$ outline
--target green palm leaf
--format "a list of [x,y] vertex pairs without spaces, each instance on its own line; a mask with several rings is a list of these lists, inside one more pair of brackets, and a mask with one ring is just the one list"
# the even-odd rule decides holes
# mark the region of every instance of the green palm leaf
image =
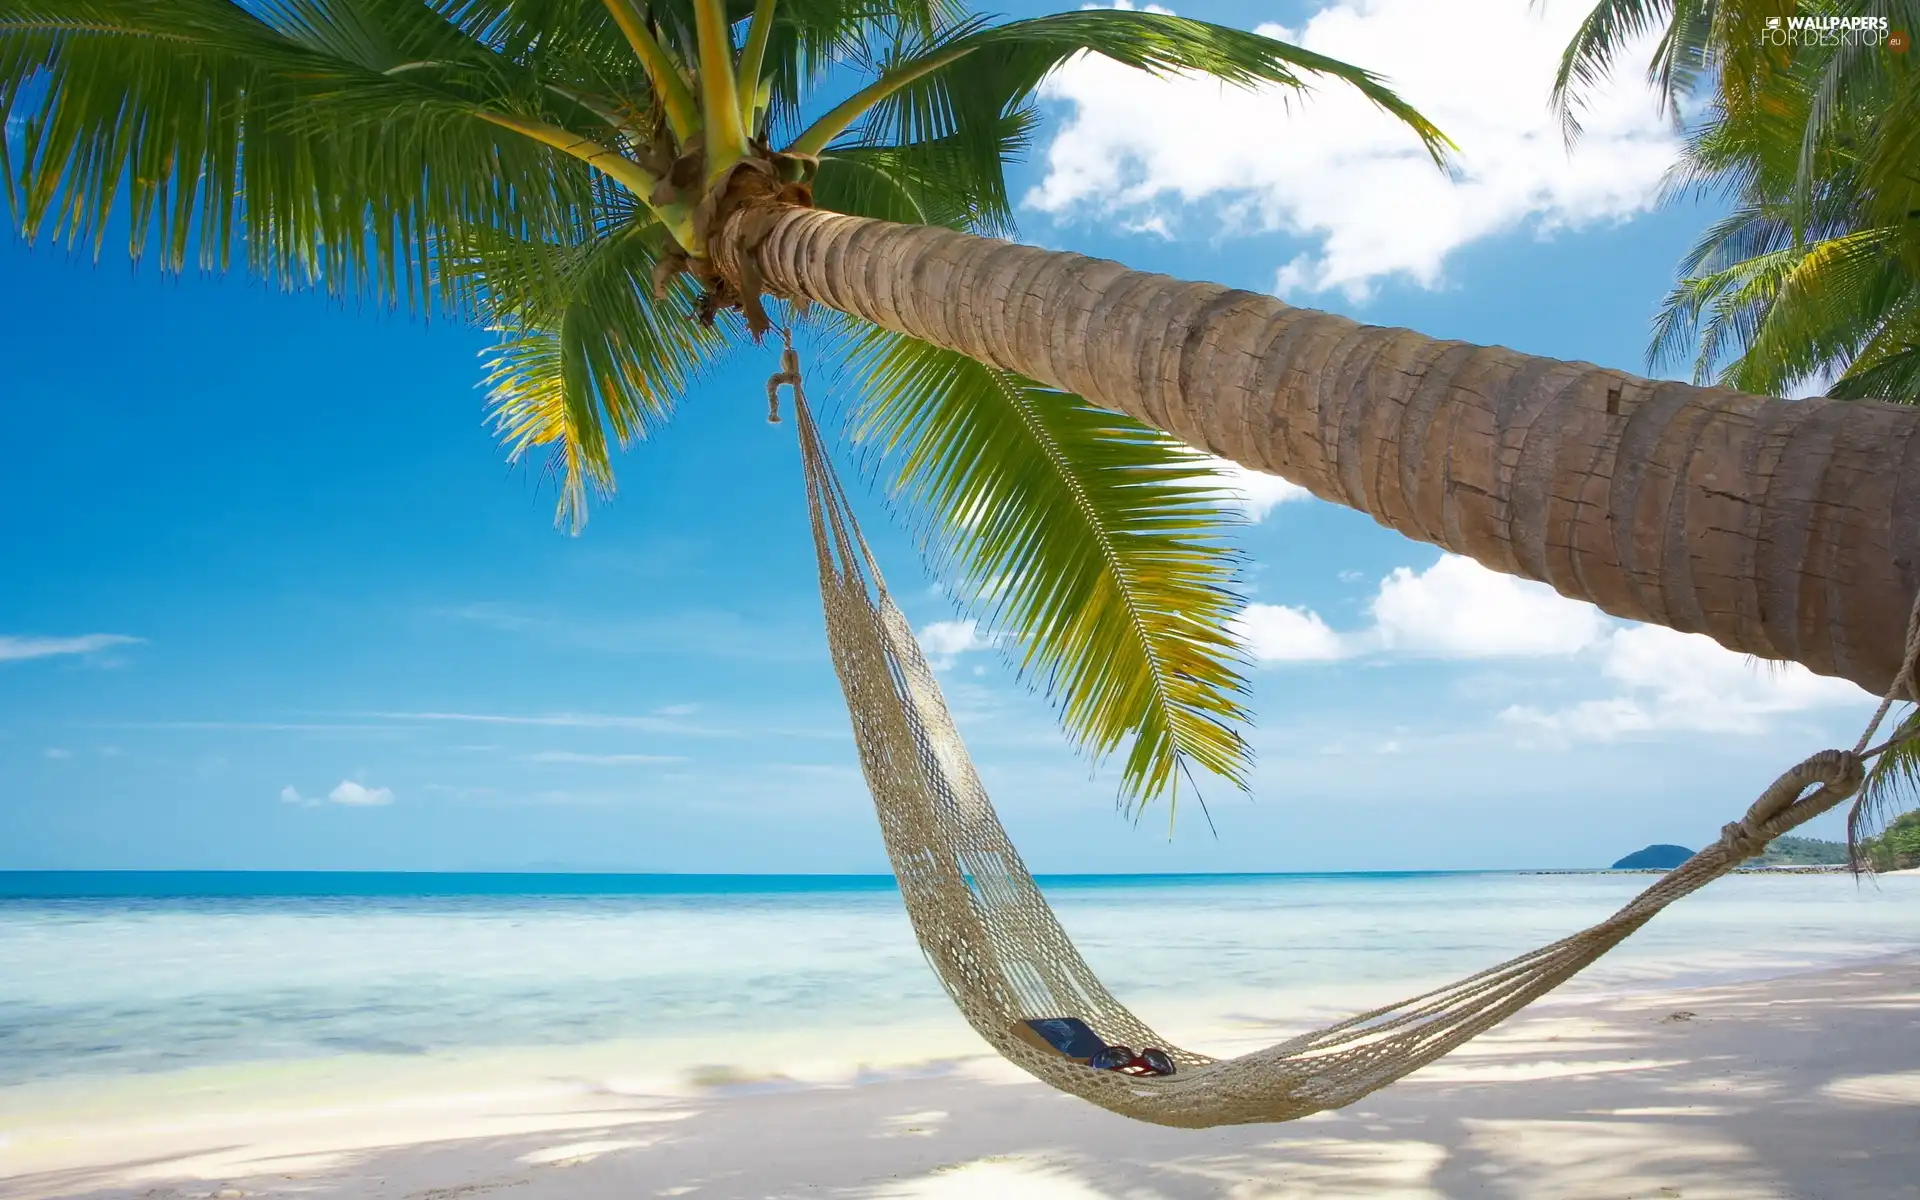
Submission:
[[1890,309],[1886,320],[1866,341],[1842,375],[1835,381],[1830,394],[1843,398],[1870,398],[1910,403],[1920,401],[1920,291],[1908,287]]
[[1150,74],[1201,73],[1240,87],[1267,83],[1305,91],[1316,77],[1344,82],[1408,126],[1440,164],[1453,143],[1372,73],[1264,35],[1161,13],[1115,9],[1089,9],[994,25],[979,21],[953,27],[923,41],[903,40],[877,65],[882,78],[814,123],[795,143],[797,149],[816,153],[859,120],[865,141],[906,142],[977,136],[991,129],[993,121],[1025,104],[1050,72],[1082,53],[1096,53]]
[[814,185],[816,205],[836,211],[905,223],[934,225],[1003,236],[1013,233],[1012,201],[1001,164],[1024,153],[1039,118],[1032,105],[995,117],[978,140],[990,141],[994,148],[986,156],[970,153],[968,141],[955,137],[899,144],[840,144],[823,155]]
[[[1681,276],[1655,323],[1649,362],[1672,362],[1692,354],[1696,381],[1716,380],[1751,391],[1781,392],[1810,381],[1834,380],[1833,395],[1920,400],[1919,350],[1913,313],[1920,304],[1920,223],[1900,206],[1920,192],[1920,173],[1893,160],[1916,143],[1904,129],[1906,92],[1900,91],[1891,55],[1875,50],[1870,64],[1850,47],[1804,46],[1788,61],[1762,63],[1735,77],[1722,72],[1716,97],[1687,141],[1669,191],[1729,194],[1734,211],[1710,228],[1681,263]],[[1868,3],[1821,6],[1844,15],[1863,10],[1917,9],[1911,1]],[[1717,21],[1736,11],[1760,12],[1751,5],[1720,6]],[[1712,50],[1732,63],[1733,47]]]
[[[1583,20],[1561,56],[1550,99],[1560,119],[1565,138],[1571,144],[1581,133],[1579,114],[1585,108],[1586,93],[1608,82],[1624,49],[1663,25],[1673,30],[1661,43],[1661,50],[1648,70],[1651,78],[1672,80],[1687,74],[1681,64],[1693,65],[1704,57],[1705,48],[1697,39],[1687,37],[1699,29],[1698,22],[1677,18],[1680,6],[1697,11],[1697,0],[1600,0]],[[1674,92],[1663,85],[1658,92],[1663,107],[1672,108]]]
[[[547,97],[444,22],[373,26],[353,4],[262,6],[283,28],[228,0],[0,0],[0,118],[21,123],[0,161],[23,233],[99,248],[118,204],[130,218],[129,253],[155,250],[165,270],[184,267],[197,240],[201,264],[224,269],[238,240],[254,273],[289,283],[387,295],[425,291],[439,244],[462,230],[481,227],[542,236],[587,202],[588,170],[473,116],[479,94],[500,105],[547,103]],[[463,56],[459,70],[396,70],[426,53]],[[378,7],[389,14],[424,8],[389,3]]]
[[[1573,34],[1557,69],[1550,99],[1570,146],[1581,133],[1580,117],[1590,93],[1606,87],[1623,54],[1653,31],[1659,32],[1645,75],[1663,109],[1679,124],[1682,103],[1709,79],[1722,95],[1739,101],[1792,57],[1762,37],[1769,19],[1784,19],[1802,10],[1800,0],[1598,0]],[[1548,0],[1535,0],[1536,8]]]
[[1824,240],[1802,248],[1791,268],[1781,275],[1761,318],[1743,339],[1744,351],[1725,381],[1750,391],[1767,390],[1814,376],[1829,363],[1854,359],[1868,335],[1885,324],[1889,308],[1911,286],[1888,255],[1894,239],[1889,230],[1873,228]]
[[1849,810],[1847,827],[1850,858],[1855,870],[1871,867],[1873,858],[1869,847],[1875,833],[1884,829],[1899,814],[1920,804],[1920,737],[1911,736],[1920,730],[1920,708],[1915,708],[1896,723],[1892,736],[1908,738],[1894,745],[1873,762],[1861,791]]
[[488,364],[487,386],[493,422],[513,461],[545,447],[559,488],[556,522],[577,531],[586,523],[588,491],[611,495],[615,485],[609,442],[624,446],[645,437],[671,416],[675,400],[725,346],[723,334],[696,321],[694,298],[683,284],[656,300],[651,284],[665,235],[659,227],[638,221],[574,245],[516,243],[491,235],[474,235],[450,262],[452,271],[469,275],[464,285],[503,336]]
[[931,558],[966,583],[961,598],[993,629],[1018,632],[1002,642],[1019,668],[1039,681],[1079,743],[1097,759],[1129,742],[1122,771],[1122,795],[1131,804],[1176,792],[1178,775],[1189,763],[1244,786],[1248,751],[1234,726],[1243,719],[1243,652],[1227,629],[1242,603],[1226,535],[1232,523],[1202,456],[1155,430],[946,350],[891,334],[865,333],[853,357],[863,385],[849,419],[855,443],[872,448],[887,489],[910,510]]

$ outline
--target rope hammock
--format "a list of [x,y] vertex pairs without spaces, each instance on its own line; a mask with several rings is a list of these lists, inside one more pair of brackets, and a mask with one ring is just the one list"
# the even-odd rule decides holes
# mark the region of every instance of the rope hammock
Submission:
[[[828,640],[888,853],[920,948],[967,1021],[999,1054],[1045,1083],[1124,1116],[1167,1126],[1195,1127],[1286,1121],[1350,1104],[1436,1060],[1556,988],[1633,933],[1667,905],[1733,870],[1777,837],[1843,802],[1862,786],[1865,763],[1894,743],[1866,747],[1895,698],[1911,697],[1918,622],[1909,629],[1907,663],[1854,751],[1820,751],[1785,773],[1717,840],[1593,927],[1436,990],[1231,1059],[1217,1059],[1172,1045],[1114,998],[1075,949],[1007,836],[965,750],[932,672],[907,621],[888,594],[799,388],[797,361],[782,361],[786,374],[769,383],[770,405],[779,382],[794,384],[796,415]],[[1178,1069],[1172,1075],[1140,1076],[1094,1068],[1047,1047],[1026,1021],[1077,1017],[1109,1044],[1164,1047]]]

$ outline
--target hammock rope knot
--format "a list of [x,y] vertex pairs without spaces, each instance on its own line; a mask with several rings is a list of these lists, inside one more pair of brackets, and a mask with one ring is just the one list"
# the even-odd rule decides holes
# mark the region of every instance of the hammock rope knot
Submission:
[[1901,667],[1888,694],[1889,698],[1895,698],[1920,703],[1920,683],[1915,679],[1920,671],[1920,596],[1917,596],[1910,618]]
[[1865,765],[1859,753],[1831,748],[1815,753],[1786,771],[1766,789],[1740,820],[1723,826],[1717,845],[1737,863],[1759,855],[1783,831],[1829,810],[1855,795],[1865,781]]
[[805,400],[800,360],[793,346],[791,328],[784,326],[780,330],[783,343],[781,358],[781,370],[771,375],[767,382],[768,424],[780,424],[779,390],[782,385],[791,386],[796,405],[804,404]]

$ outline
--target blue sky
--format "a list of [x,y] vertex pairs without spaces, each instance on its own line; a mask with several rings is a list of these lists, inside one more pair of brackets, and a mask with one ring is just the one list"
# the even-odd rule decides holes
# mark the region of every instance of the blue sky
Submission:
[[[871,871],[885,868],[821,639],[791,427],[763,423],[768,351],[745,352],[696,390],[668,430],[620,459],[620,493],[577,539],[556,533],[539,472],[508,468],[481,418],[479,332],[272,290],[242,277],[163,279],[109,249],[98,264],[0,241],[0,403],[16,436],[0,499],[0,868],[256,868]],[[1115,772],[1093,771],[991,649],[950,654],[944,675],[962,726],[1012,832],[1037,870],[1320,870],[1598,865],[1652,840],[1699,845],[1801,752],[1851,738],[1870,704],[1849,688],[1751,664],[1665,632],[1628,628],[1266,483],[1261,519],[1248,527],[1259,764],[1252,795],[1210,794],[1217,839],[1199,820],[1128,822],[1113,809]],[[1286,34],[1385,71],[1463,144],[1462,179],[1446,184],[1371,114],[1332,95],[1285,112],[1273,97],[1220,97],[1206,85],[1147,85],[1086,63],[1048,85],[1048,125],[1017,177],[1024,238],[1451,336],[1639,370],[1647,321],[1710,208],[1653,204],[1671,138],[1634,88],[1603,104],[1570,161],[1546,117],[1543,76],[1568,14],[1532,17],[1525,3],[1377,1],[1282,11]],[[917,626],[956,620],[874,497],[862,512]],[[1215,4],[1181,11],[1249,26],[1274,17],[1270,6]]]

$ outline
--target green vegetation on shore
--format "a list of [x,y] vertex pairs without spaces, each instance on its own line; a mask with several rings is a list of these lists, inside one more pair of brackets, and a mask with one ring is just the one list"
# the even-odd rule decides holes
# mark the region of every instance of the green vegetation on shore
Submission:
[[[1860,844],[1860,861],[1878,872],[1920,867],[1920,811],[1908,811],[1892,821],[1879,836],[1865,839]],[[1751,866],[1811,866],[1846,865],[1850,860],[1845,842],[1800,837],[1783,836],[1769,845],[1765,853],[1751,862]]]
[[1792,836],[1783,836],[1770,843],[1764,853],[1750,862],[1749,866],[1838,866],[1847,864],[1849,860],[1847,847],[1844,842]]
[[[1896,870],[1920,866],[1920,810],[1901,815],[1878,837],[1861,842],[1861,861],[1876,870]],[[1746,864],[1750,867],[1816,866],[1846,866],[1850,860],[1847,844],[1842,841],[1782,835],[1770,844],[1763,853]],[[1665,844],[1649,846],[1614,863],[1613,869],[1671,869],[1693,853],[1684,847]]]
[[1872,869],[1881,871],[1900,870],[1920,867],[1920,810],[1906,812],[1888,824],[1879,836],[1861,842],[1861,857]]

